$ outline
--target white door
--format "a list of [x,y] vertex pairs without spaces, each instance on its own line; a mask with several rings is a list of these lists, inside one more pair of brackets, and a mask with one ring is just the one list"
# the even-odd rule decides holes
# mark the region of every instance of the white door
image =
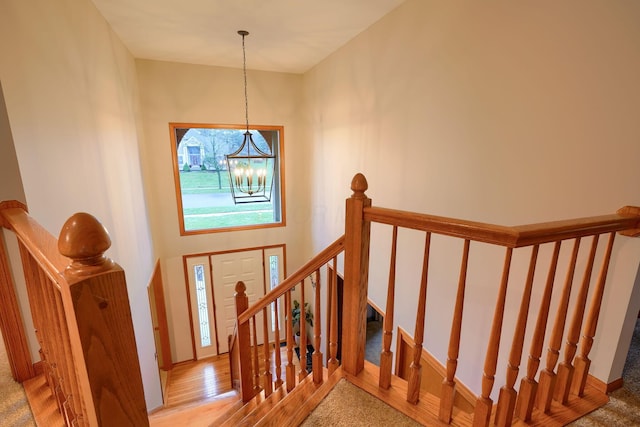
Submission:
[[[235,287],[238,281],[243,281],[246,287],[246,291],[250,306],[265,294],[265,287],[263,261],[263,250],[253,250],[251,251],[237,252],[221,254],[211,256],[214,287],[214,295],[216,303],[216,320],[219,346],[218,353],[228,352],[228,336],[233,333],[236,318],[235,293]],[[262,344],[263,338],[262,315],[257,316],[258,321],[256,328],[258,343]]]
[[212,291],[210,273],[209,257],[200,257],[188,258],[187,261],[191,310],[191,317],[193,323],[196,355],[196,359],[217,355],[218,353],[214,331],[214,317]]

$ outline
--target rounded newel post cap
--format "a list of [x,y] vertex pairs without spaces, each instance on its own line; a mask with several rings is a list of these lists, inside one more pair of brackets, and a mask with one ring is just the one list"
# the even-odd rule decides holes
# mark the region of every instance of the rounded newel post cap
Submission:
[[355,193],[353,193],[352,197],[364,197],[364,192],[368,189],[368,185],[367,181],[365,177],[362,173],[357,173],[353,178],[351,184],[351,190]]
[[111,241],[108,233],[105,227],[93,216],[87,213],[80,212],[73,215],[65,222],[60,232],[58,242],[58,249],[61,254],[71,259],[72,263],[67,268],[67,272],[80,275],[92,274],[101,270],[111,268],[113,262],[103,254],[111,247]]
[[235,287],[236,294],[239,295],[244,295],[246,290],[246,286],[243,281],[238,281]]

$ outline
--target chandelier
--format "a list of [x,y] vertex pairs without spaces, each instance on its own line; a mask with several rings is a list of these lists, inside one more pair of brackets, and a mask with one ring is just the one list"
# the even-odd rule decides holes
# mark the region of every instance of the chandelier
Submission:
[[232,196],[235,204],[254,202],[269,202],[271,198],[275,165],[275,156],[262,150],[254,143],[252,134],[249,130],[247,83],[245,38],[249,33],[241,29],[238,34],[242,36],[245,113],[246,128],[243,141],[239,149],[232,153],[225,156]]

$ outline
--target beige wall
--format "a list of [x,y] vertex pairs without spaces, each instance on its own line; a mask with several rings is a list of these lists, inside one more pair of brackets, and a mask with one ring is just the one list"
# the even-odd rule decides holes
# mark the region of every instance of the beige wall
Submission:
[[[507,225],[611,213],[625,204],[640,205],[640,168],[636,165],[640,155],[640,50],[640,3],[626,1],[500,2],[451,2],[409,0],[307,73],[303,77],[313,162],[311,166],[314,252],[320,249],[343,231],[344,202],[352,176],[360,170],[369,179],[369,195],[377,205]],[[596,342],[592,352],[592,374],[606,382],[620,377],[630,337],[628,321],[623,331],[625,313],[640,307],[638,293],[630,300],[640,261],[640,240],[618,237]],[[464,382],[478,392],[503,252],[479,251],[472,245],[471,269],[480,276],[469,284],[459,373]],[[437,318],[450,318],[459,266],[459,247],[453,246],[434,265],[435,282],[450,283],[451,291],[428,295],[426,345],[441,361],[445,361],[449,330],[438,325]],[[400,282],[417,284],[424,238],[406,233],[400,235],[405,262],[398,269]],[[380,251],[372,253],[372,300],[384,308],[388,256]],[[399,291],[397,323],[412,332],[417,291]],[[528,258],[528,254],[516,258],[512,274],[521,281]],[[373,243],[388,244],[390,232],[374,226]],[[495,384],[503,384],[506,365],[503,348]],[[504,333],[512,337],[515,311],[508,310]],[[509,303],[518,305],[521,285],[510,285]],[[534,302],[542,292],[537,283]]]
[[[148,408],[161,404],[146,289],[155,256],[161,258],[170,313],[175,361],[192,358],[181,257],[185,254],[286,243],[289,273],[308,259],[311,242],[315,253],[344,232],[344,199],[350,194],[349,183],[355,171],[367,174],[374,204],[509,225],[610,212],[625,204],[640,205],[637,184],[640,180],[640,129],[637,122],[640,101],[639,4],[628,1],[501,2],[461,3],[410,0],[303,76],[249,71],[249,115],[252,123],[285,125],[287,228],[179,237],[168,129],[168,122],[243,123],[242,77],[239,70],[139,60],[135,62],[88,0],[62,0],[54,3],[4,0],[0,6],[0,75],[26,198],[32,214],[55,235],[66,218],[76,211],[90,211],[105,223],[115,243],[108,254],[126,268]],[[601,332],[593,350],[593,374],[607,382],[620,376],[631,332],[632,313],[640,304],[638,271],[640,240],[618,238],[599,328]],[[496,273],[485,267],[502,256],[487,250],[471,261],[479,281],[469,286],[467,309],[481,320],[465,326],[466,346],[459,371],[464,382],[477,392],[487,330],[495,295]],[[420,263],[421,237],[406,233],[403,238],[401,281],[415,281]],[[383,307],[386,260],[381,251],[372,253],[372,300]],[[425,343],[435,355],[444,361],[447,332],[430,324]],[[399,295],[398,324],[412,331],[414,295],[406,291]],[[450,315],[452,294],[445,292],[431,299],[427,319]],[[457,271],[457,262],[443,257],[435,275],[450,281],[445,271]],[[385,241],[389,234],[375,227],[373,243]],[[517,257],[513,274],[522,276],[524,261]],[[499,363],[497,385],[503,380],[504,356]],[[518,287],[511,286],[510,302],[518,300]],[[505,331],[515,315],[509,312]]]
[[244,122],[244,99],[242,70],[236,69],[192,65],[144,60],[136,60],[140,88],[145,140],[143,151],[145,178],[155,249],[161,259],[171,328],[170,333],[174,362],[193,359],[186,289],[182,260],[183,255],[286,243],[288,271],[292,271],[308,259],[305,255],[309,239],[310,214],[307,192],[308,174],[305,156],[307,149],[300,122],[301,76],[281,73],[248,71],[249,120],[252,124],[284,126],[284,149],[286,204],[286,227],[186,236],[180,236],[168,124],[172,122],[193,123],[240,124]]
[[75,212],[87,211],[99,218],[110,232],[113,244],[107,254],[119,263],[126,271],[135,332],[148,409],[154,409],[162,404],[146,287],[152,271],[153,257],[141,176],[136,122],[137,112],[137,87],[134,60],[89,0],[63,0],[52,2],[7,0],[0,3],[0,73],[11,130],[30,214],[56,237],[65,220]]
[[[0,201],[16,200],[26,204],[26,201],[14,145],[5,104],[3,90],[0,81],[0,197]],[[6,245],[6,249],[12,269],[13,279],[28,340],[32,360],[39,360],[39,347],[32,322],[26,289],[23,275],[13,273],[21,271],[21,263],[17,241],[13,233],[3,229],[0,238],[0,244],[3,244],[2,237]]]
[[0,201],[9,200],[16,200],[25,203],[26,201],[19,168],[12,136],[1,84],[0,85],[0,182],[2,185],[0,188]]

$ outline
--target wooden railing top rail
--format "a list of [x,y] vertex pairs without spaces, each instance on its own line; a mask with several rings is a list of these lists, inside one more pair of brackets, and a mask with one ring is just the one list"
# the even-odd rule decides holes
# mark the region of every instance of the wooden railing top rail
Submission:
[[62,273],[72,260],[62,255],[61,255],[58,249],[58,240],[31,217],[23,207],[6,207],[0,204],[0,215],[3,219],[3,225],[12,230],[25,247],[32,255],[38,264],[42,269],[57,286],[60,287],[60,278]]
[[610,232],[630,230],[635,230],[627,234],[640,233],[640,209],[633,207],[624,207],[615,214],[510,227],[483,223],[392,209],[376,207],[364,207],[364,219],[368,221],[425,231],[513,248],[521,247]]
[[283,295],[288,291],[328,262],[334,257],[344,250],[344,234],[322,251],[276,287],[261,298],[238,317],[238,323],[246,323],[252,317],[259,313],[267,305]]

